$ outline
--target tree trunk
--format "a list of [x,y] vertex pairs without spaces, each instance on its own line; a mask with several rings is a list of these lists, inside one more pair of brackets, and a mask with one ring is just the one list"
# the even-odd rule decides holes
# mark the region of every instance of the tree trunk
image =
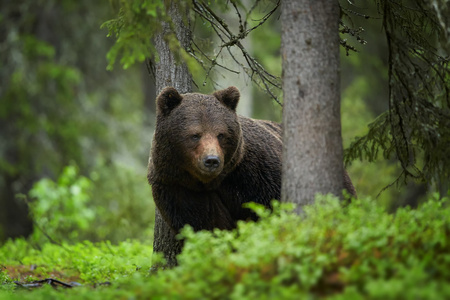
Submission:
[[31,180],[25,180],[19,181],[19,176],[11,176],[5,172],[0,175],[0,244],[9,238],[17,238],[21,236],[25,237],[32,233],[33,228],[32,221],[28,214],[29,210],[25,202],[25,201],[17,199],[15,195],[20,192],[14,189],[14,184],[18,182],[26,182],[27,190],[30,185]]
[[314,0],[283,0],[282,5],[282,45],[284,102],[283,115],[284,137],[282,195],[282,201],[296,203],[298,212],[302,212],[302,207],[313,202],[316,193],[341,195],[344,186],[343,179],[343,154],[340,117],[339,38],[338,33],[339,11],[338,1]]
[[[173,86],[181,93],[191,92],[192,88],[192,78],[185,63],[177,61],[169,49],[169,45],[164,37],[171,32],[169,24],[163,24],[163,31],[155,37],[155,44],[159,57],[159,61],[155,64],[156,88],[158,94],[165,86]],[[176,255],[181,251],[182,245],[180,241],[175,239],[174,235],[170,228],[163,219],[156,207],[155,216],[154,241],[153,246],[154,252],[160,252],[164,254],[168,266],[172,266],[176,265]],[[185,22],[188,18],[188,7],[182,10],[175,0],[172,2],[167,14],[171,17],[174,24],[175,33],[183,48],[190,46],[191,34],[189,27]]]

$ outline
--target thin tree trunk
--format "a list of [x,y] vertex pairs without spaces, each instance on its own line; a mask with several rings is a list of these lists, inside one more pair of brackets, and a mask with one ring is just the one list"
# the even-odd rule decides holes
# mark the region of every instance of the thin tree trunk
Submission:
[[[16,198],[17,191],[14,190],[14,183],[19,181],[18,176],[14,177],[7,174],[0,174],[0,180],[3,181],[0,185],[0,246],[7,238],[16,238],[22,236],[27,236],[32,233],[33,228],[32,221],[28,214],[29,210],[25,202]],[[31,186],[28,181],[26,183]],[[21,181],[25,183],[25,180]],[[29,189],[27,185],[27,191]]]
[[[158,94],[165,86],[173,86],[181,93],[191,92],[192,88],[192,78],[186,65],[176,60],[169,48],[169,46],[164,37],[171,32],[169,24],[164,24],[162,32],[155,37],[155,44],[159,57],[159,61],[155,64],[156,89]],[[155,218],[154,240],[153,245],[154,252],[162,252],[166,259],[168,267],[176,265],[176,255],[181,251],[182,243],[175,239],[174,235],[170,228],[163,219],[156,207]],[[175,33],[182,47],[186,48],[190,45],[191,37],[191,33],[188,25],[183,17],[188,18],[188,8],[182,12],[176,1],[172,1],[171,6],[168,11],[168,15],[171,17],[174,24]]]
[[283,115],[284,137],[283,164],[282,201],[298,203],[298,212],[302,212],[302,206],[313,202],[316,193],[341,195],[343,187],[343,155],[340,118],[339,59],[339,38],[338,33],[339,11],[338,1],[314,0],[283,0],[282,5],[282,44],[284,104]]

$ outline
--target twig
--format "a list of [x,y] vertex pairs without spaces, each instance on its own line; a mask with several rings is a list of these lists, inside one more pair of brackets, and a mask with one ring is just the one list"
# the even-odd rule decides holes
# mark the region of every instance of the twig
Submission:
[[[246,30],[247,25],[247,21],[243,22],[243,18],[235,1],[230,1],[234,8],[238,17],[239,23],[239,34],[234,34],[231,30],[226,22],[221,18],[206,4],[202,1],[197,0],[193,0],[193,7],[195,12],[202,18],[211,24],[211,28],[215,31],[221,42],[218,53],[212,59],[200,50],[200,52],[210,63],[207,73],[206,78],[208,78],[212,69],[216,66],[220,67],[228,71],[233,71],[217,62],[224,48],[226,48],[231,57],[249,76],[251,80],[264,90],[279,104],[281,104],[277,97],[271,90],[271,86],[281,90],[281,78],[274,75],[265,70],[263,66],[257,62],[255,58],[249,54],[241,42],[251,32],[266,22],[274,13],[280,5],[281,0],[278,0],[274,8],[262,18],[258,24]],[[235,46],[240,50],[246,65],[239,61],[236,56],[232,53],[231,48]],[[250,10],[245,20],[247,20],[249,15],[260,1],[258,0]],[[199,51],[199,46],[195,45]],[[239,74],[239,72],[232,72]]]

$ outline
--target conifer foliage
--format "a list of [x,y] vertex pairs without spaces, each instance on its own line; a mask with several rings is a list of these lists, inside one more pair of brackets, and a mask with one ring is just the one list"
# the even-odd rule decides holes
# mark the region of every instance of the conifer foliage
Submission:
[[445,4],[433,3],[419,0],[411,1],[377,1],[388,46],[389,105],[389,109],[371,124],[368,134],[355,140],[345,154],[347,162],[357,159],[376,160],[381,153],[387,159],[396,159],[400,163],[402,171],[397,180],[411,178],[442,185],[449,178],[450,160],[448,153],[450,146],[450,76],[448,38],[449,28],[440,14],[446,12]]

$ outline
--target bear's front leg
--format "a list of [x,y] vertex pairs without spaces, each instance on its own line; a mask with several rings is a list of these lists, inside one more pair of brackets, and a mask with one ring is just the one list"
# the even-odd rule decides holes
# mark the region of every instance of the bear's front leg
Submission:
[[176,234],[187,224],[191,226],[195,231],[204,230],[211,230],[215,228],[222,229],[231,229],[235,228],[236,224],[229,212],[223,204],[217,192],[213,191],[193,191],[180,186],[168,186],[161,184],[153,183],[152,190],[155,203],[164,219]]

